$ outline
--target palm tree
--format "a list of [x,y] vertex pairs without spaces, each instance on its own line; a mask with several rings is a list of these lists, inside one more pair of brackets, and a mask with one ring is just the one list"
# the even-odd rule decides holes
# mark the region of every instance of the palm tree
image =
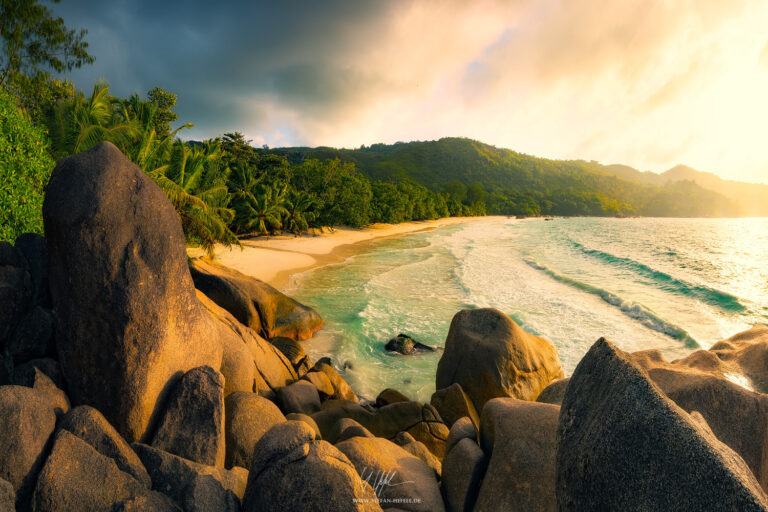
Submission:
[[228,207],[230,197],[226,185],[214,183],[210,178],[213,169],[221,160],[221,150],[217,141],[208,141],[201,147],[193,147],[177,138],[173,145],[169,163],[155,169],[149,173],[164,191],[178,212],[188,238],[199,243],[212,257],[215,243],[240,246],[240,242],[228,226],[234,219],[236,213]]
[[153,103],[141,99],[136,93],[125,100],[119,102],[119,113],[126,122],[131,122],[137,127],[136,137],[124,147],[120,148],[129,159],[138,165],[142,170],[151,175],[170,160],[173,144],[179,132],[185,129],[193,127],[193,123],[187,123],[177,128],[165,136],[158,136],[155,126],[155,117],[158,111],[157,107]]
[[[223,162],[219,140],[209,141],[197,148],[176,138],[180,131],[193,125],[189,123],[181,126],[166,136],[158,137],[154,121],[158,107],[134,94],[123,101],[110,96],[107,82],[99,81],[94,86],[93,92],[88,99],[79,91],[72,99],[60,102],[55,108],[49,124],[54,155],[58,158],[83,151],[102,141],[111,141],[159,185],[176,209],[188,239],[198,243],[212,256],[214,244],[241,245],[228,226],[234,219],[235,211],[227,207],[231,196],[224,184],[229,171],[220,167]],[[215,174],[223,175],[219,183],[210,178]]]
[[261,184],[250,190],[240,192],[234,197],[235,201],[234,207],[236,212],[234,224],[240,233],[250,233],[267,234],[282,227],[282,217],[289,214],[284,205],[287,185],[277,186]]
[[57,159],[84,151],[103,141],[110,141],[122,148],[131,142],[138,133],[135,123],[115,115],[116,100],[109,94],[109,85],[103,81],[97,81],[90,97],[86,98],[82,92],[77,91],[71,99],[64,100],[57,104],[49,121],[49,131],[53,156]]
[[246,194],[254,190],[256,186],[262,182],[263,176],[257,177],[255,171],[255,167],[239,162],[230,162],[229,167],[230,171],[228,175],[227,185],[231,193],[235,196]]
[[286,202],[286,208],[287,214],[284,220],[284,225],[287,231],[297,235],[307,231],[309,228],[309,223],[315,221],[317,213],[309,210],[317,205],[317,200],[305,191],[291,191],[289,198]]

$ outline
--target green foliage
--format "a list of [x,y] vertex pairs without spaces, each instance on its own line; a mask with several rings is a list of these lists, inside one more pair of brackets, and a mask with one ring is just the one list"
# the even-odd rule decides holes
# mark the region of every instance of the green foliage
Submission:
[[312,209],[317,205],[318,201],[308,193],[304,191],[297,191],[291,190],[288,199],[285,204],[286,214],[284,224],[285,229],[290,232],[297,235],[307,231],[310,224],[316,220],[318,214]]
[[171,109],[176,105],[177,95],[166,91],[162,88],[158,87],[154,87],[148,91],[148,98],[150,103],[156,107],[156,111],[153,120],[154,127],[158,137],[162,138],[170,135],[171,131],[170,123],[177,121],[178,115]]
[[58,158],[86,150],[102,141],[111,141],[162,188],[178,212],[188,240],[199,245],[211,253],[215,244],[239,245],[239,241],[229,227],[235,216],[235,211],[229,208],[230,195],[226,185],[226,176],[229,171],[224,165],[220,142],[216,140],[193,146],[176,138],[179,131],[192,125],[186,124],[166,134],[159,134],[157,116],[163,112],[158,105],[134,95],[125,99],[119,99],[109,94],[108,84],[97,81],[89,98],[79,91],[71,98],[59,101],[49,119],[49,129],[54,157]]
[[[465,139],[442,139],[438,141],[373,145],[355,150],[315,148],[254,149],[240,132],[225,133],[222,138],[201,142],[182,142],[177,135],[191,123],[170,130],[176,96],[157,87],[150,91],[150,101],[135,95],[122,99],[111,96],[107,83],[97,82],[90,96],[65,91],[65,87],[42,75],[33,87],[31,78],[21,89],[42,91],[31,95],[38,113],[46,111],[52,153],[56,158],[83,151],[104,140],[112,141],[162,188],[178,212],[188,240],[212,252],[215,243],[239,244],[237,237],[285,232],[299,234],[313,227],[344,225],[358,228],[374,222],[393,223],[489,213],[515,215],[651,215],[670,216],[733,215],[734,205],[718,194],[702,189],[692,182],[680,182],[659,186],[625,181],[607,173],[606,168],[594,162],[545,160]],[[25,200],[13,190],[5,196]],[[39,153],[47,158],[43,144]]]
[[267,234],[282,227],[282,220],[284,216],[288,215],[288,211],[285,207],[285,195],[287,191],[286,185],[281,187],[262,184],[258,184],[249,191],[240,193],[233,198],[234,209],[236,213],[234,219],[234,228],[237,233],[250,235],[257,234]]
[[18,105],[28,114],[35,125],[41,127],[46,126],[47,120],[52,114],[55,105],[60,101],[73,98],[75,90],[74,86],[70,81],[53,78],[49,73],[41,71],[29,76],[17,71],[10,73],[5,85],[8,92],[15,97]]
[[201,146],[193,147],[177,138],[173,143],[170,158],[167,165],[153,170],[151,174],[164,190],[175,207],[181,219],[184,230],[189,240],[198,244],[212,256],[215,244],[239,245],[239,241],[229,228],[229,224],[234,220],[235,211],[227,207],[230,197],[226,186],[218,179],[221,173],[221,149],[218,140],[208,141]]
[[42,208],[44,188],[54,164],[47,151],[47,142],[43,131],[32,125],[29,117],[20,112],[11,96],[0,86],[0,240],[13,242],[19,234],[27,232],[43,233]]
[[[577,160],[567,161],[543,159],[461,138],[445,138],[435,141],[400,143],[390,145],[378,144],[351,150],[322,147],[272,149],[272,153],[282,155],[295,164],[312,159],[337,159],[350,164],[374,181],[401,183],[409,180],[424,186],[431,191],[445,194],[449,213],[453,215],[481,215],[485,213],[513,215],[571,215],[616,216],[635,215],[658,216],[726,216],[739,214],[738,206],[723,197],[692,184],[684,186],[672,184],[662,186],[629,182],[612,175],[600,163]],[[381,213],[388,218],[397,218],[393,213]]]
[[49,121],[49,131],[52,143],[52,155],[57,159],[84,151],[103,141],[111,141],[122,149],[128,148],[139,136],[139,126],[124,115],[118,115],[121,102],[109,94],[109,87],[106,82],[100,81],[95,84],[91,95],[87,97],[80,91],[76,92],[72,98],[62,101],[57,104]]
[[329,226],[336,225],[344,225],[354,227],[362,227],[372,222],[370,213],[372,195],[371,186],[369,180],[357,172],[353,164],[342,164],[338,159],[321,161],[317,160],[308,160],[292,169],[291,185],[298,191],[306,192],[316,198],[317,204],[317,222],[321,225]]
[[0,85],[4,84],[10,74],[17,71],[32,76],[46,68],[52,69],[58,73],[92,63],[95,59],[87,53],[88,43],[83,39],[88,31],[82,30],[78,31],[66,28],[62,17],[54,18],[48,7],[42,5],[36,0],[0,0],[0,40],[2,44]]
[[246,173],[250,173],[250,170],[256,167],[258,158],[250,144],[251,140],[246,140],[243,134],[239,132],[225,133],[222,139],[223,156],[224,160],[231,169],[238,168]]

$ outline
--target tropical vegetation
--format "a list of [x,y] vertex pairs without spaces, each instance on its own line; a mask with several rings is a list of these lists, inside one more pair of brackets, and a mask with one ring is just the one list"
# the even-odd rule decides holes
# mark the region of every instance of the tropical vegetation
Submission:
[[464,138],[445,138],[438,140],[364,146],[357,149],[313,148],[302,147],[267,150],[295,164],[311,159],[337,159],[355,167],[371,179],[387,183],[408,181],[419,184],[446,197],[451,215],[458,204],[474,205],[474,212],[509,215],[672,216],[731,216],[740,214],[738,205],[715,191],[705,189],[690,180],[659,183],[641,183],[615,176],[614,166],[605,166],[593,161],[544,159]]
[[18,110],[12,96],[0,87],[0,220],[0,240],[13,241],[19,234],[27,232],[43,233],[42,210],[43,192],[53,166],[53,160],[48,152],[48,142],[43,130],[33,125],[29,117]]
[[146,100],[136,94],[123,99],[112,95],[106,82],[98,81],[88,95],[74,89],[49,105],[42,117],[47,136],[41,135],[49,162],[86,150],[103,141],[111,141],[160,186],[177,210],[189,242],[212,252],[215,244],[239,245],[239,237],[285,232],[300,234],[312,228],[340,225],[359,227],[375,222],[398,222],[438,218],[443,216],[483,214],[482,205],[449,204],[447,195],[431,191],[409,180],[402,180],[396,183],[371,180],[349,163],[343,163],[338,159],[309,159],[292,165],[285,157],[268,152],[259,153],[242,134],[235,132],[205,141],[183,141],[179,135],[190,123],[172,129],[170,123],[177,118],[172,109],[176,102],[176,96],[159,88],[151,89]]

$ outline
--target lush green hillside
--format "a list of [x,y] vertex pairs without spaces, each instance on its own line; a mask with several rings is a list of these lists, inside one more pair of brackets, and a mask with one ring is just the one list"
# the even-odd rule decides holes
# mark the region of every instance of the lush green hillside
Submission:
[[608,167],[595,162],[550,160],[536,157],[462,138],[444,138],[437,141],[398,143],[391,145],[378,144],[353,150],[328,148],[280,148],[267,151],[287,157],[292,164],[308,159],[338,158],[342,161],[351,163],[373,179],[392,182],[411,180],[466,204],[485,202],[488,213],[503,214],[607,215],[679,216],[734,216],[740,213],[737,203],[717,193],[703,188],[690,181],[678,181],[661,185],[620,178]]

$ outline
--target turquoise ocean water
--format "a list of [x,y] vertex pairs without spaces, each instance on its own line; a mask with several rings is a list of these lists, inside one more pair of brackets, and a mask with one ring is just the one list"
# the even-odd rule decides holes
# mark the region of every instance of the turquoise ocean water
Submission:
[[330,355],[346,377],[358,394],[371,399],[385,387],[393,387],[416,399],[428,401],[433,390],[439,352],[405,356],[384,352],[385,342],[402,331],[427,344],[443,346],[452,317],[461,308],[494,307],[504,311],[526,330],[551,340],[558,349],[566,374],[570,374],[593,342],[603,335],[627,351],[658,348],[670,359],[678,358],[756,324],[768,322],[768,219],[611,219],[583,218],[519,220],[493,217],[425,232],[371,242],[361,252],[339,264],[326,266],[294,276],[285,291],[319,310],[327,326],[303,345],[313,359]]

